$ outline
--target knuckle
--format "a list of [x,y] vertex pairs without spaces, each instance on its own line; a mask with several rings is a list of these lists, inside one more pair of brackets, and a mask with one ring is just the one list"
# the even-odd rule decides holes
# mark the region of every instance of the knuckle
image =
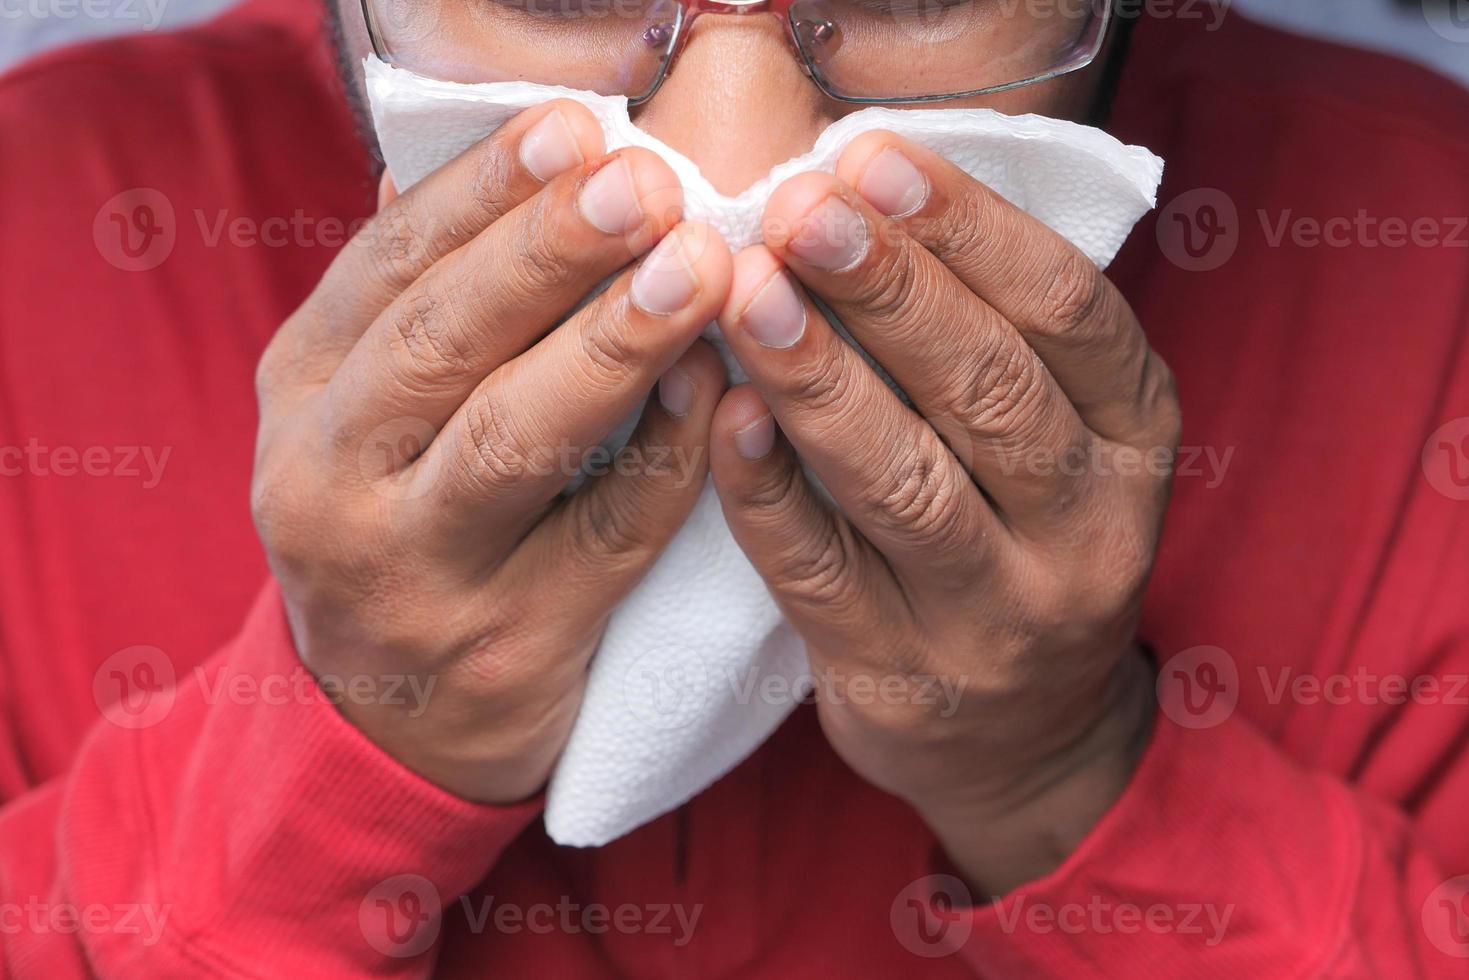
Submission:
[[1110,546],[1100,560],[1093,559],[1084,573],[1084,581],[1070,590],[1073,600],[1067,604],[1069,617],[1080,619],[1085,627],[1093,631],[1103,628],[1140,604],[1152,569],[1150,551],[1143,536],[1132,530],[1117,529]]
[[843,345],[834,342],[820,344],[812,359],[792,368],[778,383],[782,386],[784,395],[790,400],[801,405],[818,417],[837,412],[846,402],[853,380],[847,366]]
[[765,471],[765,478],[744,490],[740,500],[742,507],[749,511],[752,519],[758,523],[778,524],[800,499],[801,482],[804,478],[799,468],[794,466],[771,467]]
[[283,370],[280,333],[266,347],[257,363],[254,378],[254,386],[257,402],[262,405],[266,404],[280,387]]
[[983,185],[975,185],[962,192],[949,197],[940,213],[931,218],[915,220],[922,223],[923,236],[932,240],[939,256],[962,256],[969,262],[983,264],[988,261],[993,243],[1005,240],[1003,236],[983,234],[982,229],[992,229],[1000,226],[991,194]]
[[426,241],[418,229],[419,222],[404,199],[400,199],[375,217],[358,237],[365,240],[368,258],[382,278],[390,282],[409,281],[414,278],[426,252]]
[[1182,437],[1183,425],[1183,416],[1177,393],[1176,378],[1170,367],[1157,354],[1149,358],[1149,366],[1144,383],[1143,403],[1156,421],[1157,431],[1156,438],[1158,443],[1172,449],[1177,447]]
[[435,651],[427,666],[458,688],[477,698],[503,697],[508,693],[520,694],[536,690],[545,679],[546,663],[540,658],[522,655],[527,648],[534,649],[538,638],[542,639],[553,632],[539,615],[523,610],[518,614],[496,602],[476,610],[477,623],[464,631],[464,638],[446,651]]
[[997,197],[986,187],[980,185],[973,188],[973,192],[959,195],[951,207],[945,242],[950,248],[978,253],[983,250],[995,247],[1005,240],[1004,236],[986,235],[982,231],[1000,226],[1000,216],[997,212]]
[[877,509],[885,519],[922,545],[947,544],[957,539],[961,514],[962,489],[957,482],[953,468],[928,445],[903,451],[891,469],[888,486],[877,501]]
[[955,415],[972,429],[984,433],[1014,433],[1023,429],[1027,419],[1036,414],[1043,389],[1040,382],[1042,369],[1035,351],[1026,344],[997,343],[990,346],[961,372],[955,388],[948,398]]
[[257,470],[250,487],[250,512],[258,535],[268,549],[281,537],[284,529],[290,526],[289,516],[295,508],[287,492],[285,482],[269,473]]
[[420,382],[460,376],[472,368],[473,354],[460,318],[454,307],[435,294],[425,291],[418,291],[395,304],[392,323],[395,345],[403,355],[404,375]]
[[1084,589],[1073,584],[1056,581],[1054,576],[1043,576],[1038,587],[1029,592],[1028,598],[1020,607],[1007,631],[1011,639],[1019,639],[1025,647],[1056,641],[1084,630],[1093,617],[1081,609],[1088,598]]
[[570,260],[562,248],[563,236],[547,233],[554,225],[546,213],[545,197],[538,198],[534,214],[530,220],[516,223],[516,230],[510,241],[511,251],[509,264],[514,271],[514,277],[523,295],[538,296],[566,288],[570,275]]
[[[933,676],[939,667],[934,652],[921,640],[913,636],[901,633],[892,638],[882,653],[881,665],[885,676],[891,676],[910,683],[917,679]],[[888,716],[889,724],[896,724],[898,730],[916,734],[920,729],[912,726],[921,725],[928,720],[924,712],[911,710],[911,705],[901,703],[903,699],[898,699],[898,703],[891,706],[892,714]]]
[[502,136],[497,135],[482,141],[478,146],[470,192],[471,199],[483,219],[493,223],[504,215],[508,209],[507,190],[512,184],[515,169],[512,155],[505,144]]
[[629,513],[629,503],[613,494],[594,492],[581,495],[584,499],[574,508],[570,523],[572,543],[576,553],[604,565],[619,567],[637,563],[647,552],[648,546],[646,536],[640,532],[635,516]]
[[532,461],[520,441],[508,413],[494,398],[483,397],[474,399],[465,408],[465,437],[462,450],[465,471],[482,486],[491,487],[517,483],[532,471]]
[[1157,433],[1155,437],[1156,444],[1176,453],[1182,440],[1184,423],[1181,410],[1176,400],[1169,400],[1159,405],[1155,410]]
[[455,654],[456,662],[473,662],[476,656],[503,649],[525,637],[527,617],[522,614],[518,615],[513,605],[502,601],[490,600],[474,609],[475,626],[466,632],[466,637]]
[[899,240],[887,248],[880,249],[878,257],[855,288],[854,303],[864,311],[865,316],[882,325],[919,317],[915,307],[922,304],[928,280],[924,265],[920,263],[905,240]]
[[844,533],[836,527],[831,527],[827,532],[805,546],[792,550],[784,559],[780,574],[781,590],[792,599],[804,605],[838,615],[858,605],[859,587],[853,574],[852,544]]
[[1032,636],[1059,635],[1066,632],[1097,633],[1108,630],[1140,606],[1153,568],[1157,535],[1150,530],[1145,508],[1117,499],[1097,503],[1074,527],[1045,547],[1024,585],[1026,617]]
[[1067,249],[1040,297],[1040,309],[1035,328],[1042,334],[1060,339],[1084,340],[1089,325],[1095,322],[1106,301],[1107,294],[1105,281],[1099,269],[1082,253]]
[[317,560],[315,540],[321,529],[308,496],[296,480],[263,469],[255,475],[250,488],[250,507],[253,524],[264,549],[278,568],[297,574]]
[[623,302],[604,305],[598,303],[597,312],[590,317],[586,327],[580,334],[582,362],[588,381],[604,390],[618,385],[631,375],[638,373],[648,359],[648,352],[626,317]]

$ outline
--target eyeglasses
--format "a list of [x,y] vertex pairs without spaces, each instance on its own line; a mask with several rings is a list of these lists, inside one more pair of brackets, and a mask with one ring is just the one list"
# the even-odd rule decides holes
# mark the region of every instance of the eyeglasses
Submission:
[[828,97],[851,103],[912,103],[981,96],[1053,78],[1088,66],[1099,54],[1111,16],[1111,0],[360,0],[375,52],[386,62],[444,81],[473,82],[523,80],[626,96],[633,105],[649,100],[665,79],[695,20],[702,14],[773,14],[784,20],[787,37],[806,72]]

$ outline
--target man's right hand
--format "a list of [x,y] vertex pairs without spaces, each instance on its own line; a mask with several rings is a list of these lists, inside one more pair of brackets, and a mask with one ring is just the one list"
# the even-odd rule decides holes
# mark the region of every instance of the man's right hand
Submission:
[[[605,157],[600,127],[584,107],[562,100],[528,111],[399,198],[385,180],[384,207],[335,261],[314,293],[283,327],[262,357],[258,379],[262,418],[253,485],[254,519],[282,589],[298,653],[316,676],[411,675],[435,679],[427,710],[413,718],[401,705],[343,703],[343,713],[388,753],[451,792],[484,803],[509,803],[534,794],[547,779],[577,713],[588,662],[611,610],[645,572],[688,515],[706,480],[709,420],[726,384],[718,355],[696,338],[727,298],[732,264],[724,242],[708,227],[678,222],[682,196],[674,173],[650,151],[627,149]],[[569,497],[561,496],[581,459],[656,387],[632,441],[608,472]],[[566,318],[601,281],[653,250],[580,311]]]

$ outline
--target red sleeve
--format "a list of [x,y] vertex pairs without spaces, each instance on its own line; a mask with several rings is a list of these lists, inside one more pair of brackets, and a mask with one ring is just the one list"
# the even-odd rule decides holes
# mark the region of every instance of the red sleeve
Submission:
[[150,677],[146,656],[125,668],[133,683],[127,706],[106,710],[67,774],[0,809],[0,975],[22,977],[388,977],[424,976],[431,972],[439,924],[437,911],[482,879],[503,850],[539,813],[539,800],[506,809],[471,804],[438,789],[392,760],[345,720],[303,668],[293,649],[277,589],[265,588],[237,637],[209,663],[170,693]]
[[1058,871],[987,905],[963,908],[965,893],[957,879],[937,874],[927,880],[927,936],[935,954],[957,955],[983,977],[1124,976],[1144,980],[1190,976],[1354,978],[1464,976],[1469,962],[1469,876],[1450,877],[1416,841],[1404,815],[1331,776],[1306,770],[1286,757],[1238,714],[1213,727],[1184,728],[1160,712],[1150,747],[1121,800]]

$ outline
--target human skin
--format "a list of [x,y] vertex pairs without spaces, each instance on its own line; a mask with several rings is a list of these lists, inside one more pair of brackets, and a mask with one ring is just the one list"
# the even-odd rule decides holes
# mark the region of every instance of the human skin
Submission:
[[[564,501],[565,467],[536,465],[549,446],[592,446],[657,384],[633,447],[668,446],[710,465],[731,528],[823,671],[904,686],[933,675],[964,684],[957,712],[919,698],[817,699],[822,726],[835,749],[864,779],[911,802],[976,890],[997,896],[1056,867],[1122,790],[1149,730],[1151,675],[1133,637],[1169,485],[1146,468],[1033,466],[1032,459],[1109,459],[1177,444],[1179,418],[1170,375],[1113,285],[1070,245],[951,166],[890,133],[868,133],[844,152],[835,175],[801,174],[779,187],[766,210],[766,241],[732,256],[711,229],[678,222],[676,178],[653,154],[629,149],[603,158],[600,132],[582,107],[564,101],[533,109],[401,198],[385,179],[381,211],[274,340],[261,365],[262,423],[254,507],[304,663],[320,674],[412,672],[436,677],[436,697],[418,718],[389,705],[348,705],[347,716],[391,755],[458,795],[495,804],[523,799],[543,785],[575,719],[585,667],[609,612],[647,569],[691,508],[705,471],[613,473]],[[809,145],[827,124],[856,107],[827,100],[803,74],[773,17],[704,17],[658,95],[637,113],[638,124],[689,156],[721,191],[734,193]],[[1079,119],[1095,99],[1095,69],[970,103]],[[908,409],[815,312],[808,295],[820,296],[914,400]],[[752,382],[727,390],[716,355],[695,336],[716,316]],[[564,324],[554,326],[596,282],[627,265],[616,286]],[[367,49],[355,3],[342,2],[350,64]],[[814,493],[796,460],[819,475],[833,500]]]

